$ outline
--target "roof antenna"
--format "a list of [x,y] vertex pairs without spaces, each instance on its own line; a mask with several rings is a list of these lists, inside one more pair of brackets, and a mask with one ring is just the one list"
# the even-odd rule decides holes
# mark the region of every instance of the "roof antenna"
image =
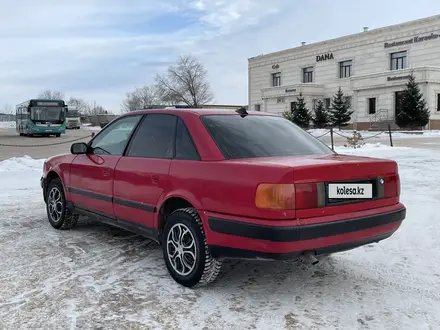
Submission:
[[235,110],[242,118],[243,118],[247,116],[248,114],[248,113],[245,107],[241,107]]

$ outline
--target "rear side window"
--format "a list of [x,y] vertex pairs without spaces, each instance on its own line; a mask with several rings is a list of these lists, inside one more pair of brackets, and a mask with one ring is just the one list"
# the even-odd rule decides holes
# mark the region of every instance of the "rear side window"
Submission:
[[225,158],[230,159],[287,156],[310,155],[318,155],[335,154],[329,147],[283,117],[269,116],[249,115],[243,118],[237,114],[227,115],[208,115],[200,116],[201,120]]
[[175,158],[181,160],[200,160],[200,157],[189,132],[185,124],[181,118],[177,118],[176,139],[176,153]]
[[127,153],[127,157],[142,157],[147,158],[170,159],[173,157],[175,128],[177,116],[165,114],[148,114],[140,124],[138,129],[135,133]]

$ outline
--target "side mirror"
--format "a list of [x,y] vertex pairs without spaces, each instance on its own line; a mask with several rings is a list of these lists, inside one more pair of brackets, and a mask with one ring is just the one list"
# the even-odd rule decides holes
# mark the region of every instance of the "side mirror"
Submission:
[[71,145],[71,153],[74,154],[86,154],[88,149],[88,147],[86,143],[80,142],[79,143],[75,143]]

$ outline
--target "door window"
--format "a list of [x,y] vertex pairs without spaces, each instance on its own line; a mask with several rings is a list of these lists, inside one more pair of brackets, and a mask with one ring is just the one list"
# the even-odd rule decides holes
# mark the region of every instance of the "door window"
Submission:
[[120,156],[122,155],[129,140],[132,132],[136,126],[142,116],[143,115],[136,115],[134,116],[128,116],[120,119],[105,128],[92,142],[90,146],[91,152],[94,154],[98,154],[115,155]]
[[200,160],[200,157],[189,132],[184,122],[181,118],[178,118],[176,132],[176,153],[175,158],[182,160]]
[[173,115],[165,114],[148,114],[140,124],[139,128],[136,132],[134,136],[127,152],[127,157],[159,158],[157,159],[173,159],[176,123],[177,117]]

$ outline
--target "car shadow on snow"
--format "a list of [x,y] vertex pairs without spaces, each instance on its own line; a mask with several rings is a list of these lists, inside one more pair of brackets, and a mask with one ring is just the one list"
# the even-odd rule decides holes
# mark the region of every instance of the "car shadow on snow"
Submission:
[[[340,290],[356,290],[360,288],[356,285],[349,286],[349,283],[355,283],[360,280],[368,279],[362,270],[357,274],[355,270],[356,265],[347,268],[350,262],[344,259],[344,254],[349,252],[343,252],[337,254],[318,258],[320,262],[314,266],[307,263],[302,260],[276,261],[246,260],[224,260],[219,276],[214,282],[205,287],[197,288],[203,291],[220,290],[233,293],[238,290],[253,291],[257,292],[264,288],[272,293],[290,291],[296,288],[305,287],[309,289],[313,287],[325,287],[329,291],[329,287],[334,289],[335,294]],[[87,231],[88,235],[92,235],[99,240],[101,244],[106,243],[111,249],[113,244],[126,241],[124,253],[129,254],[132,261],[134,251],[148,247],[149,254],[157,265],[158,258],[162,258],[162,249],[157,243],[129,231],[81,217],[74,231]],[[180,286],[169,277],[170,285]],[[160,266],[166,271],[165,263],[160,259]],[[140,252],[139,259],[143,259],[147,256]]]

